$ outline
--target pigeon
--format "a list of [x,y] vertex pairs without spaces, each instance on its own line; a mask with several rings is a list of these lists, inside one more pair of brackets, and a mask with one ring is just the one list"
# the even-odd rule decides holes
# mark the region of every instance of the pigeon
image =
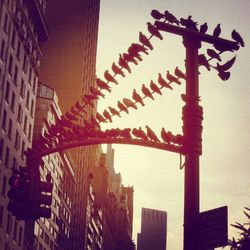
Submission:
[[84,94],[84,97],[89,101],[96,100],[94,99],[99,99],[99,96],[98,95],[88,94]]
[[77,121],[79,120],[75,117],[77,116],[72,115],[70,112],[66,112],[65,115],[66,118],[72,121]]
[[152,91],[159,94],[160,95],[162,95],[162,93],[159,87],[151,80],[150,83],[150,87]]
[[145,140],[148,140],[148,138],[146,134],[142,129],[140,126],[138,131],[139,133],[139,135],[140,137]]
[[186,78],[186,76],[178,67],[177,65],[174,72],[175,74],[178,78],[181,78],[185,80]]
[[132,97],[135,101],[139,103],[143,106],[145,106],[145,105],[141,97],[136,91],[134,88],[133,92]]
[[84,106],[83,106],[77,101],[74,106],[77,110],[87,112],[85,111],[84,110]]
[[220,54],[227,51],[234,52],[234,50],[238,50],[239,49],[231,46],[223,46],[216,44],[214,44],[214,48],[219,51]]
[[174,82],[180,85],[182,83],[177,79],[179,78],[177,78],[171,74],[170,74],[168,70],[167,71],[167,76],[166,74],[167,79],[171,82]]
[[94,107],[93,99],[92,101],[86,98],[84,94],[81,98],[81,100],[84,104],[84,106],[89,105],[92,107]]
[[212,49],[207,49],[207,52],[208,56],[209,56],[213,59],[214,58],[218,60],[219,61],[221,61],[220,55],[215,51]]
[[150,32],[152,36],[155,36],[161,40],[163,40],[163,37],[162,36],[156,27],[149,22],[147,22],[147,27],[149,32]]
[[[132,44],[128,49],[127,51],[128,51],[129,56],[131,56],[131,58],[135,58],[140,61],[142,61],[142,58],[140,54],[139,53],[137,46],[136,47]],[[143,47],[142,44],[141,47]]]
[[149,89],[144,85],[146,84],[143,84],[141,89],[143,94],[147,97],[152,98],[150,99],[154,100],[154,98],[152,94]]
[[208,28],[208,26],[206,22],[200,26],[200,33],[205,34],[207,32]]
[[192,16],[190,14],[187,19],[181,18],[180,21],[181,25],[189,29],[195,30],[198,31],[197,26],[197,22],[195,22],[192,20]]
[[118,83],[116,79],[110,74],[108,70],[107,69],[104,73],[104,75],[105,79],[109,82],[116,83],[114,84],[118,85]]
[[218,75],[221,79],[221,80],[225,81],[229,79],[231,74],[229,73],[231,72],[225,71],[218,71]]
[[231,34],[231,36],[236,42],[240,43],[240,44],[243,48],[245,45],[243,39],[238,32],[234,29]]
[[236,56],[234,56],[234,57],[222,65],[221,66],[218,62],[217,65],[215,68],[219,71],[226,71],[230,69],[234,63],[236,59]]
[[131,55],[126,53],[122,53],[124,54],[122,55],[124,60],[128,61],[126,62],[131,62],[135,64],[136,65],[138,65],[138,63],[134,56]]
[[165,87],[170,89],[173,90],[173,89],[170,84],[165,81],[160,73],[158,73],[158,83],[162,86],[160,87]]
[[119,110],[118,112],[115,108],[108,106],[109,110],[110,111],[112,115],[116,115],[120,117],[121,117],[120,112],[119,114]]
[[123,57],[122,54],[119,54],[119,59],[118,63],[121,67],[125,69],[130,73],[131,73],[131,70],[127,62]]
[[146,133],[148,138],[153,141],[155,141],[160,142],[158,138],[151,128],[150,127],[146,125],[145,128],[146,126],[147,133]]
[[71,113],[75,115],[78,115],[80,111],[75,109],[75,107],[73,105],[70,110]]
[[153,47],[151,43],[147,37],[141,32],[139,32],[139,40],[143,45],[144,46],[150,49],[151,50],[153,50]]
[[118,75],[116,74],[123,76],[121,77],[125,77],[125,75],[123,71],[122,72],[121,68],[118,67],[115,63],[115,61],[112,65],[112,69],[115,75]]
[[138,129],[134,128],[132,130],[132,134],[136,137],[144,139],[142,138],[143,136],[142,132],[141,134],[140,131]]
[[166,132],[165,128],[162,128],[161,133],[161,137],[163,141],[169,144],[171,142],[167,132]]
[[103,113],[103,116],[108,120],[110,120],[108,121],[112,123],[112,119],[110,113],[105,109]]
[[164,16],[166,20],[167,21],[172,24],[177,24],[178,26],[180,22],[178,20],[173,14],[166,10],[164,13]]
[[124,128],[126,129],[122,129],[121,134],[121,136],[127,139],[131,139],[131,133],[130,135],[131,129],[132,128]]
[[151,12],[151,15],[154,19],[159,20],[163,18],[164,18],[164,14],[161,13],[157,10],[153,9]]
[[90,121],[93,126],[98,128],[99,130],[100,128],[100,127],[99,123],[92,114],[91,117]]
[[131,108],[137,109],[137,105],[136,107],[135,103],[133,103],[130,99],[126,98],[123,98],[123,102],[126,106],[128,108],[129,107],[133,107]]
[[104,98],[105,96],[101,91],[97,89],[92,86],[89,87],[90,92],[94,95],[96,95],[100,96]]
[[209,72],[211,69],[210,70],[210,65],[205,55],[204,54],[200,54],[198,57],[199,65],[202,66],[206,67],[206,68]]
[[129,54],[132,49],[132,53],[134,51],[138,52],[136,53],[142,52],[147,55],[149,54],[148,51],[148,49],[142,45],[137,43],[132,43],[129,49],[128,50]]
[[109,87],[108,84],[99,78],[96,78],[96,81],[97,85],[99,88],[107,90],[108,92],[112,92],[111,91],[110,85]]
[[221,33],[221,28],[219,23],[215,28],[213,32],[213,36],[215,37],[219,37],[219,36]]
[[119,107],[120,111],[123,111],[127,113],[128,114],[129,113],[127,108],[124,104],[119,101],[118,102],[118,109]]
[[99,113],[97,111],[96,115],[96,119],[100,122],[106,122],[105,118]]

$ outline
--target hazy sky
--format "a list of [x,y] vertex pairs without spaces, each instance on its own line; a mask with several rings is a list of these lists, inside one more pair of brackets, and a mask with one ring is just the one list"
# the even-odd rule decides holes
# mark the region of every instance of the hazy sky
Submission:
[[[250,206],[250,125],[250,83],[249,70],[250,46],[249,26],[250,0],[216,0],[212,1],[204,0],[191,1],[171,0],[167,1],[161,0],[155,1],[139,0],[133,1],[101,0],[98,51],[97,75],[102,78],[105,70],[111,68],[112,63],[118,61],[119,53],[125,52],[132,42],[138,42],[139,30],[148,35],[146,23],[155,21],[150,15],[151,9],[157,9],[161,11],[168,10],[179,18],[191,15],[199,24],[208,23],[210,35],[217,23],[221,23],[222,32],[221,37],[230,38],[232,29],[236,29],[244,38],[246,46],[237,52],[237,60],[231,71],[231,79],[226,82],[221,81],[215,71],[208,72],[204,68],[200,68],[200,88],[201,104],[204,110],[203,131],[203,152],[200,162],[200,205],[201,211],[207,210],[226,205],[229,207],[229,224],[243,219],[242,212],[244,206]],[[115,149],[115,169],[122,174],[124,185],[134,185],[134,240],[140,228],[140,218],[141,206],[168,211],[168,237],[167,242],[169,250],[177,250],[182,249],[183,225],[183,189],[184,171],[179,169],[179,155],[169,152],[135,146],[113,145]],[[148,85],[151,79],[157,81],[158,71],[165,76],[168,69],[171,73],[177,65],[184,70],[185,51],[182,44],[182,39],[171,34],[163,33],[164,40],[160,41],[156,38],[151,39],[154,49],[138,66],[131,65],[133,73],[127,74],[126,78],[116,77],[119,82],[118,86],[113,85],[112,93],[106,96],[105,100],[99,102],[98,111],[102,112],[107,106],[117,107],[117,101],[125,97],[131,97],[134,88],[140,93],[142,83]],[[112,124],[104,125],[103,129],[107,128],[144,127],[147,123],[158,135],[162,127],[175,133],[182,133],[182,126],[181,111],[184,104],[180,97],[185,90],[185,83],[180,86],[175,85],[173,91],[163,90],[163,96],[155,96],[155,101],[145,99],[146,106],[122,115],[122,118],[115,118]],[[234,55],[226,52],[223,58],[225,62]],[[229,226],[229,239],[233,234],[237,236],[236,231]],[[204,44],[199,53],[204,53],[209,46]]]

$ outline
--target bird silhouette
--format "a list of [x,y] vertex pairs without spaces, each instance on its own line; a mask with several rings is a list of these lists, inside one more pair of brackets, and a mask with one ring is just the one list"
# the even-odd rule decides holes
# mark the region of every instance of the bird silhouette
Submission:
[[168,70],[167,71],[167,76],[166,74],[167,79],[171,82],[174,82],[180,85],[182,83],[177,79],[179,78],[177,78],[171,74],[170,74]]
[[131,133],[130,135],[131,131],[131,128],[124,128],[126,129],[122,129],[121,134],[121,136],[127,139],[131,139]]
[[75,108],[73,105],[70,109],[70,112],[75,115],[77,115],[81,112],[79,110],[75,109]]
[[195,30],[198,31],[197,26],[197,22],[195,22],[192,20],[192,16],[190,14],[187,19],[181,18],[180,21],[181,25],[189,29]]
[[147,125],[145,126],[146,128],[146,134],[149,139],[156,142],[159,142],[159,139],[158,138],[151,128]]
[[118,75],[116,74],[123,76],[121,77],[125,77],[125,75],[121,68],[116,65],[115,62],[113,62],[112,67],[112,69],[115,75]]
[[151,34],[151,35],[156,37],[160,39],[161,40],[163,40],[163,37],[162,36],[156,27],[149,22],[147,22],[147,26],[148,30]]
[[94,95],[100,96],[104,98],[105,96],[101,91],[92,86],[89,87],[90,92]]
[[204,54],[200,54],[198,57],[198,61],[200,66],[202,66],[206,67],[206,68],[209,72],[211,69],[210,70],[210,65],[205,55]]
[[200,33],[205,34],[207,32],[208,28],[208,26],[206,22],[200,26]]
[[106,120],[101,114],[97,112],[96,115],[96,119],[100,122],[101,122],[105,123],[106,121]]
[[157,10],[153,9],[151,12],[151,15],[154,19],[159,20],[163,18],[164,18],[164,14],[161,13]]
[[162,140],[168,144],[170,144],[170,142],[171,142],[167,132],[166,132],[165,128],[162,128],[161,131],[161,136]]
[[122,55],[125,61],[126,60],[128,62],[135,63],[133,64],[138,65],[138,62],[135,58],[135,57],[127,53],[123,53],[123,55]]
[[219,76],[221,80],[225,81],[229,79],[231,74],[229,73],[231,72],[225,71],[218,71],[218,76]]
[[95,100],[100,98],[99,97],[98,95],[90,94],[84,94],[84,97],[89,101]]
[[130,99],[126,98],[122,98],[124,99],[122,100],[125,105],[127,108],[130,107],[136,109],[137,109],[137,105],[136,107],[135,103],[133,103]]
[[231,36],[236,42],[240,43],[240,44],[243,48],[245,45],[243,39],[239,33],[234,29],[231,34]]
[[72,121],[78,121],[77,117],[76,116],[71,114],[70,112],[66,112],[65,115],[66,118]]
[[215,68],[219,71],[226,71],[230,69],[233,65],[236,59],[236,56],[234,56],[234,57],[222,65],[221,66],[218,62],[217,65]]
[[146,84],[143,84],[141,89],[143,94],[147,97],[152,98],[150,99],[154,100],[154,98],[152,94],[149,89],[144,85]]
[[215,28],[213,32],[213,36],[215,37],[219,37],[221,33],[221,28],[219,23]]
[[99,78],[96,78],[96,83],[99,88],[107,90],[109,92],[111,92],[111,89],[109,85],[105,82]]
[[223,46],[216,44],[214,44],[214,48],[219,51],[220,54],[225,52],[227,51],[234,52],[234,50],[238,50],[239,49],[239,45],[238,47],[233,46],[235,47],[229,46]]
[[158,73],[158,82],[161,86],[162,87],[168,88],[172,90],[173,90],[172,86],[168,83],[166,82],[168,81],[165,81],[160,73]]
[[152,79],[150,82],[150,87],[152,91],[161,95],[162,95],[162,93],[160,89],[153,81]]
[[112,119],[110,114],[106,109],[103,111],[103,116],[108,120],[110,120],[108,121],[112,123]]
[[127,61],[123,58],[122,54],[119,54],[119,59],[118,63],[121,67],[125,69],[130,73],[131,73],[131,69],[130,66],[129,66]]
[[218,60],[219,61],[221,61],[220,55],[214,50],[212,49],[207,49],[207,53],[209,57],[210,56],[212,58],[214,58]]
[[134,88],[133,92],[132,97],[135,101],[139,103],[143,106],[145,106],[145,105],[141,97],[136,91]]
[[139,133],[139,135],[140,137],[145,140],[148,140],[148,138],[146,134],[142,129],[140,126],[138,131]]
[[151,50],[153,50],[153,47],[149,39],[141,32],[139,32],[139,40],[143,45],[144,46],[150,49]]
[[177,65],[174,72],[175,74],[178,78],[181,78],[185,80],[186,78],[186,76],[178,67]]
[[[133,43],[128,49],[128,51],[127,49],[129,55],[131,58],[135,58],[140,61],[142,61],[142,58],[140,54],[138,53],[140,52],[137,47],[138,46],[134,46]],[[142,44],[141,46],[143,47]]]
[[94,127],[98,128],[99,129],[100,129],[100,125],[98,121],[97,121],[93,115],[91,115],[90,122],[93,126]]
[[119,101],[118,102],[118,109],[119,107],[120,111],[123,111],[127,113],[128,115],[129,112],[127,108],[124,104]]
[[164,16],[166,20],[167,21],[172,24],[177,24],[178,26],[180,22],[179,21],[173,14],[166,10],[164,13]]
[[85,97],[85,96],[84,94],[81,98],[81,100],[84,104],[84,106],[89,105],[92,107],[94,107],[94,104],[93,100],[90,100]]
[[108,105],[109,111],[110,111],[112,115],[117,115],[115,116],[121,117],[120,113],[114,108],[109,106]]
[[129,54],[132,49],[132,52],[135,51],[138,53],[141,52],[147,55],[149,54],[148,51],[148,49],[144,46],[140,44],[136,43],[132,43],[128,50]]
[[118,85],[118,83],[116,79],[110,74],[108,70],[105,70],[104,75],[105,79],[109,82],[116,83],[114,84]]
[[80,101],[77,101],[74,106],[77,110],[82,111],[86,113],[85,109],[84,111],[84,106],[83,106],[78,102]]

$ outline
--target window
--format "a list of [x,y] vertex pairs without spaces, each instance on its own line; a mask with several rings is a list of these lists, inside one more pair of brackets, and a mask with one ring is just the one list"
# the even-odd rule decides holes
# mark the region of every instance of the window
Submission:
[[13,123],[10,117],[9,121],[8,134],[7,134],[9,139],[11,140],[12,132],[12,127]]
[[2,58],[2,62],[4,60],[5,52],[5,42],[2,38],[1,46],[0,55],[1,60]]
[[15,49],[16,36],[16,32],[14,27],[13,26],[12,35],[11,44],[13,49]]
[[15,169],[17,165],[17,161],[15,157],[13,157],[13,159],[12,168]]
[[25,114],[24,122],[24,126],[23,130],[26,135],[27,133],[27,117]]
[[9,159],[10,151],[8,147],[6,148],[5,161],[5,165],[8,169],[9,165]]
[[5,99],[9,104],[9,99],[10,87],[10,83],[7,81],[5,93]]
[[27,56],[24,52],[23,60],[23,64],[22,68],[25,73],[27,72],[28,64]]
[[15,219],[14,228],[14,233],[13,237],[16,242],[17,234],[18,224],[16,220]]
[[28,139],[31,143],[32,135],[32,126],[33,125],[29,124],[28,138]]
[[24,159],[25,143],[26,142],[22,141],[21,152],[21,158]]
[[18,131],[16,131],[15,140],[15,146],[16,150],[19,150],[20,146],[20,135]]
[[2,228],[3,224],[4,212],[4,208],[1,204],[0,207],[0,225]]
[[11,109],[14,113],[15,105],[15,94],[16,93],[12,92],[11,103]]
[[31,108],[30,113],[33,118],[34,114],[34,100],[32,100],[31,103]]
[[11,76],[12,74],[13,62],[13,58],[11,54],[9,57],[8,71]]
[[18,75],[18,68],[15,64],[14,77],[14,83],[17,87]]
[[8,234],[10,234],[12,229],[12,217],[8,212],[7,223],[6,230]]
[[21,81],[20,94],[22,97],[23,99],[25,96],[25,83],[23,78],[22,77]]
[[21,247],[22,243],[23,233],[23,228],[21,227],[20,226],[19,231],[18,243]]
[[22,42],[18,41],[17,49],[17,53],[16,54],[18,59],[20,60],[20,56],[21,52],[20,54],[21,50],[21,43]]
[[3,196],[6,196],[6,189],[7,179],[5,175],[3,176],[2,187],[2,191],[1,192]]
[[17,120],[20,125],[22,123],[23,111],[21,105],[19,103],[18,109],[18,113]]
[[0,159],[3,159],[3,151],[4,145],[4,141],[1,137],[0,142]]
[[29,73],[28,80],[31,86],[32,71],[32,67],[30,65],[29,69]]
[[26,105],[27,109],[29,109],[30,97],[30,93],[31,92],[27,91],[26,101]]
[[8,17],[7,13],[5,13],[4,22],[3,29],[5,32],[6,34],[8,31]]
[[3,125],[1,125],[3,130],[6,130],[6,126],[7,114],[6,110],[4,109],[3,113],[2,124]]

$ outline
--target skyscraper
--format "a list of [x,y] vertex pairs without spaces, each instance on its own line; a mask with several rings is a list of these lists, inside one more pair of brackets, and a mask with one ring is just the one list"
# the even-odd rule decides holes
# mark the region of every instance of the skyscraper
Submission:
[[141,231],[137,236],[137,249],[140,250],[166,250],[166,246],[167,224],[167,212],[153,209],[146,208],[142,208],[141,215]]

